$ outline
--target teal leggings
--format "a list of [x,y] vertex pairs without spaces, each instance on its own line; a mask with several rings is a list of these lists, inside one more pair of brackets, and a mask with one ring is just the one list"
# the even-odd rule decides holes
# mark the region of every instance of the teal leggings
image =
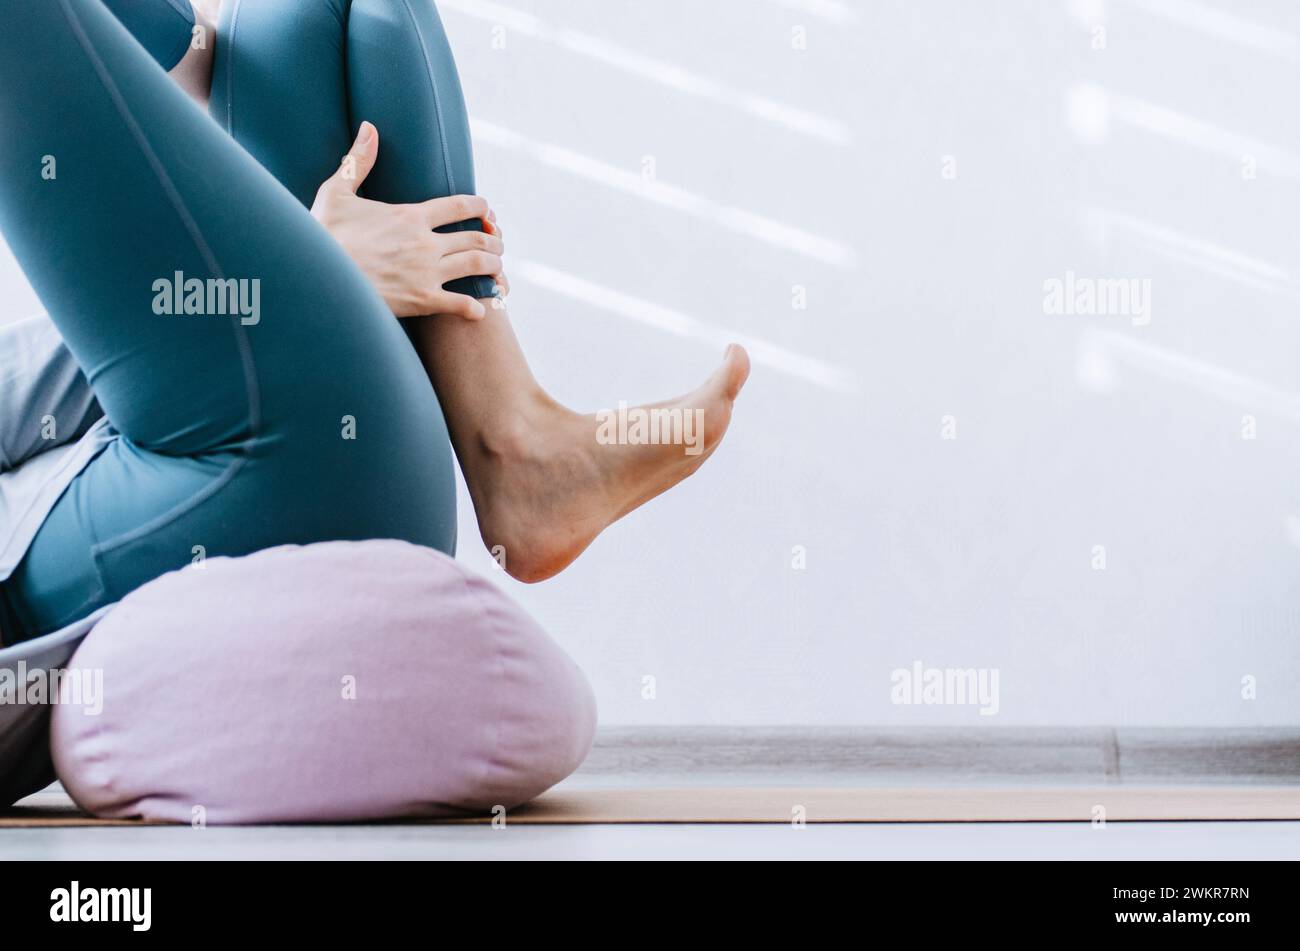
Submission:
[[[14,641],[53,631],[200,557],[237,556],[279,544],[391,537],[453,553],[456,524],[454,478],[447,429],[431,385],[402,328],[370,284],[304,208],[346,152],[363,118],[381,130],[381,157],[363,192],[378,201],[407,202],[474,190],[467,117],[453,61],[433,0],[226,0],[218,42],[210,120],[163,73],[183,56],[191,25],[185,0],[5,0],[0,38],[0,228],[120,436],[93,460],[62,496],[4,589]],[[261,299],[256,322],[247,314],[160,314],[158,282],[190,279],[244,282],[245,301]],[[494,292],[490,278],[473,278],[447,287],[484,297]]]

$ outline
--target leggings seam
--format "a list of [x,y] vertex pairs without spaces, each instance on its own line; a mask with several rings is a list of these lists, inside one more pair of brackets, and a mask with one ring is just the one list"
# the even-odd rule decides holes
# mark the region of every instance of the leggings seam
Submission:
[[[195,247],[215,278],[225,279],[224,272],[193,217],[112,79],[106,65],[95,50],[80,21],[67,0],[58,0],[61,11],[98,76],[101,86],[112,102],[120,118],[139,149]],[[158,529],[185,514],[228,483],[246,463],[248,457],[241,453],[205,489],[172,510],[131,531],[102,543],[97,543],[92,550],[96,556]],[[243,444],[244,449],[256,440],[260,426],[260,396],[255,367],[247,332],[238,324],[236,315],[229,322],[241,358],[247,400],[249,437]]]
[[438,85],[431,63],[426,41],[408,0],[402,0],[420,46],[433,98],[434,110],[437,121],[442,154],[448,185],[449,194],[454,195],[457,191],[449,150],[444,119]]
[[94,545],[90,551],[102,574],[103,566],[99,565],[100,557],[132,542],[161,530],[197,508],[227,486],[244,467],[248,461],[246,456],[240,454],[201,490],[168,511],[131,530]]
[[[234,0],[231,10],[229,36],[225,39],[229,47],[226,53],[226,132],[234,138],[233,125],[234,47],[234,41],[241,4],[241,0]],[[218,37],[217,42],[221,42],[222,38]]]

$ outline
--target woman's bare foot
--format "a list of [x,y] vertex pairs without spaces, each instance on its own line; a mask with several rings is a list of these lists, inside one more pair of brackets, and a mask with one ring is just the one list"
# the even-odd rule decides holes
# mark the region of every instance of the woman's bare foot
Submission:
[[741,346],[731,345],[720,368],[694,392],[675,401],[586,415],[577,414],[555,403],[539,389],[529,394],[501,425],[481,431],[473,445],[458,446],[484,543],[505,570],[518,580],[530,583],[548,579],[566,567],[609,525],[692,474],[717,447],[729,425],[732,406],[749,373],[749,357]]

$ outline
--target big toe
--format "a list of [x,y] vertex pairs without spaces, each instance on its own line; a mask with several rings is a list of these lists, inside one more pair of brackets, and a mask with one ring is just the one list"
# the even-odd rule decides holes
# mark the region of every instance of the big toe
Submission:
[[717,370],[711,383],[715,384],[727,400],[734,401],[747,381],[750,371],[750,359],[746,350],[741,345],[733,343],[727,348],[722,365]]

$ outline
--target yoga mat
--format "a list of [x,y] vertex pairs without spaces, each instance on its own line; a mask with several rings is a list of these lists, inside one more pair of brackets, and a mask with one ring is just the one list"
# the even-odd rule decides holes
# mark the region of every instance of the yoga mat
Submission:
[[163,826],[169,824],[160,822],[128,819],[99,819],[76,810],[22,809],[0,814],[0,830],[22,828],[104,827],[140,827]]
[[[1108,786],[1088,787],[842,788],[705,788],[556,790],[507,814],[507,824],[746,823],[788,824],[799,815],[806,823],[1093,821],[1104,816],[1106,822],[1213,820],[1300,820],[1300,786]],[[0,814],[0,828],[79,826],[138,826],[163,824],[126,820],[99,820],[78,811],[76,807],[41,804]],[[485,824],[493,820],[487,816],[437,820],[407,820],[414,823]]]
[[131,819],[98,819],[82,811],[65,792],[55,789],[36,793],[24,799],[17,805],[5,811],[0,811],[0,829],[13,828],[46,828],[92,826],[112,827],[116,826],[137,827],[169,824],[160,822]]

